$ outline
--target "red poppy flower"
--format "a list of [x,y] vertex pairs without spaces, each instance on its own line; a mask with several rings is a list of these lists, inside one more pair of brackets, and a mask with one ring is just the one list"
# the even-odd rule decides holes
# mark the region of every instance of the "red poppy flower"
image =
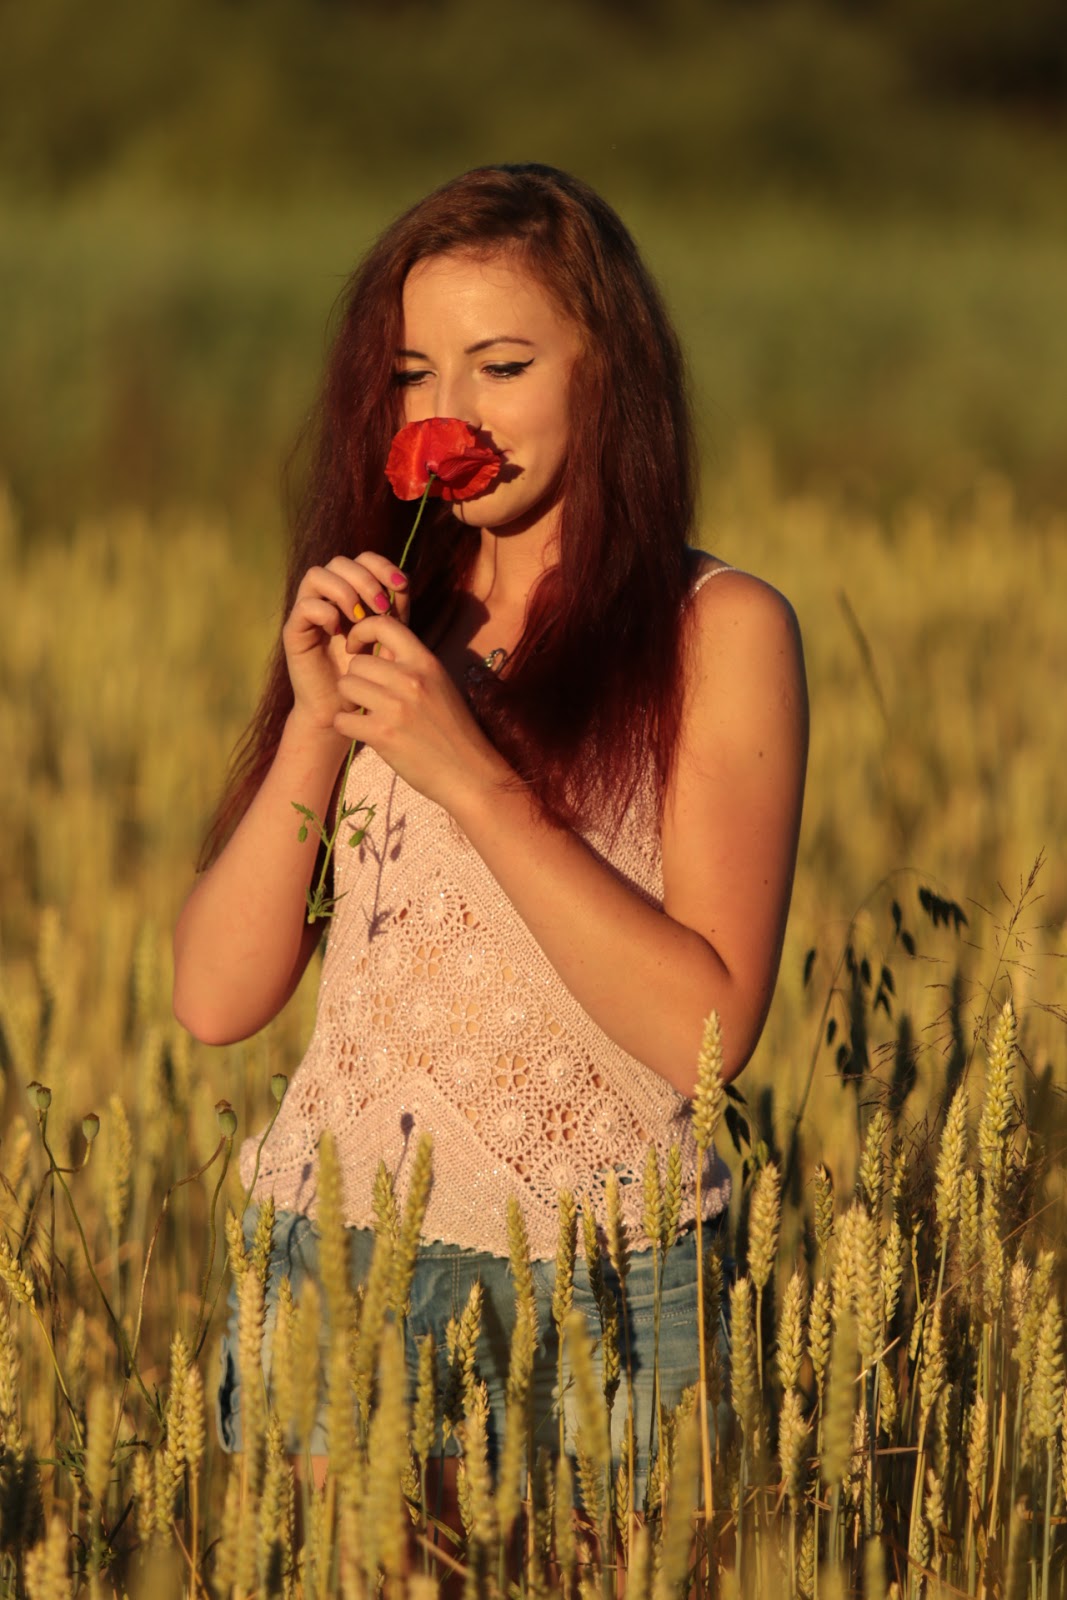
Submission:
[[492,447],[480,444],[474,431],[467,423],[455,418],[434,417],[411,423],[402,428],[393,439],[385,470],[394,492],[401,500],[414,500],[423,495],[431,478],[429,495],[449,502],[464,501],[482,493],[498,476],[502,463],[501,455]]

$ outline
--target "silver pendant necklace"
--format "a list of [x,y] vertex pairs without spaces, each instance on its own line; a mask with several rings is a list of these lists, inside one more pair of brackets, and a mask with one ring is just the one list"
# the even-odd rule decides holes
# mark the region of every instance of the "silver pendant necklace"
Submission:
[[501,647],[497,647],[467,668],[466,677],[468,687],[472,688],[484,681],[487,675],[498,675],[509,658],[509,652]]

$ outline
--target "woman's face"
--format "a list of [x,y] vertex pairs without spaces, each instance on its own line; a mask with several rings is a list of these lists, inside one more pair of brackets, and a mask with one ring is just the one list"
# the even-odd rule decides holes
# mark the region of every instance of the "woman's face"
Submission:
[[499,478],[482,495],[452,505],[453,513],[466,524],[503,533],[540,527],[555,532],[569,437],[569,379],[582,342],[577,326],[563,317],[546,291],[506,252],[487,257],[456,253],[430,257],[414,266],[404,285],[401,345],[396,361],[396,381],[401,388],[405,423],[442,415],[459,418],[479,432],[505,459]]

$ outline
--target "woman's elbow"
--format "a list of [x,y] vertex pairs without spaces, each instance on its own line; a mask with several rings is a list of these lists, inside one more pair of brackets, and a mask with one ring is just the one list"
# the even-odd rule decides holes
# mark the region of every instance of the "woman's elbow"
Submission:
[[179,976],[175,981],[172,994],[172,1007],[175,1018],[181,1027],[200,1043],[215,1047],[234,1044],[254,1033],[259,1025],[243,1026],[241,1020],[233,1015],[232,1008],[212,1004],[210,997],[197,993],[191,985],[182,982]]
[[724,1083],[729,1083],[739,1076],[754,1054],[763,1030],[769,1006],[769,997],[753,997],[738,993],[721,994],[705,1007],[694,1030],[695,1044],[692,1055],[691,1086],[687,1092],[690,1098],[695,1093],[707,1023],[712,1013],[718,1016],[721,1050],[721,1076]]

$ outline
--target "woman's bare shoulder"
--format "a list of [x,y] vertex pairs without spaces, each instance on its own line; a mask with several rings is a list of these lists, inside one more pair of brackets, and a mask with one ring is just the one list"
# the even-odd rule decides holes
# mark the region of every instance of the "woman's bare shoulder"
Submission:
[[721,630],[725,621],[730,618],[743,633],[752,628],[756,637],[765,632],[771,635],[784,630],[799,641],[799,627],[794,610],[787,598],[766,580],[705,552],[695,550],[690,553],[693,559],[692,612],[697,634]]

